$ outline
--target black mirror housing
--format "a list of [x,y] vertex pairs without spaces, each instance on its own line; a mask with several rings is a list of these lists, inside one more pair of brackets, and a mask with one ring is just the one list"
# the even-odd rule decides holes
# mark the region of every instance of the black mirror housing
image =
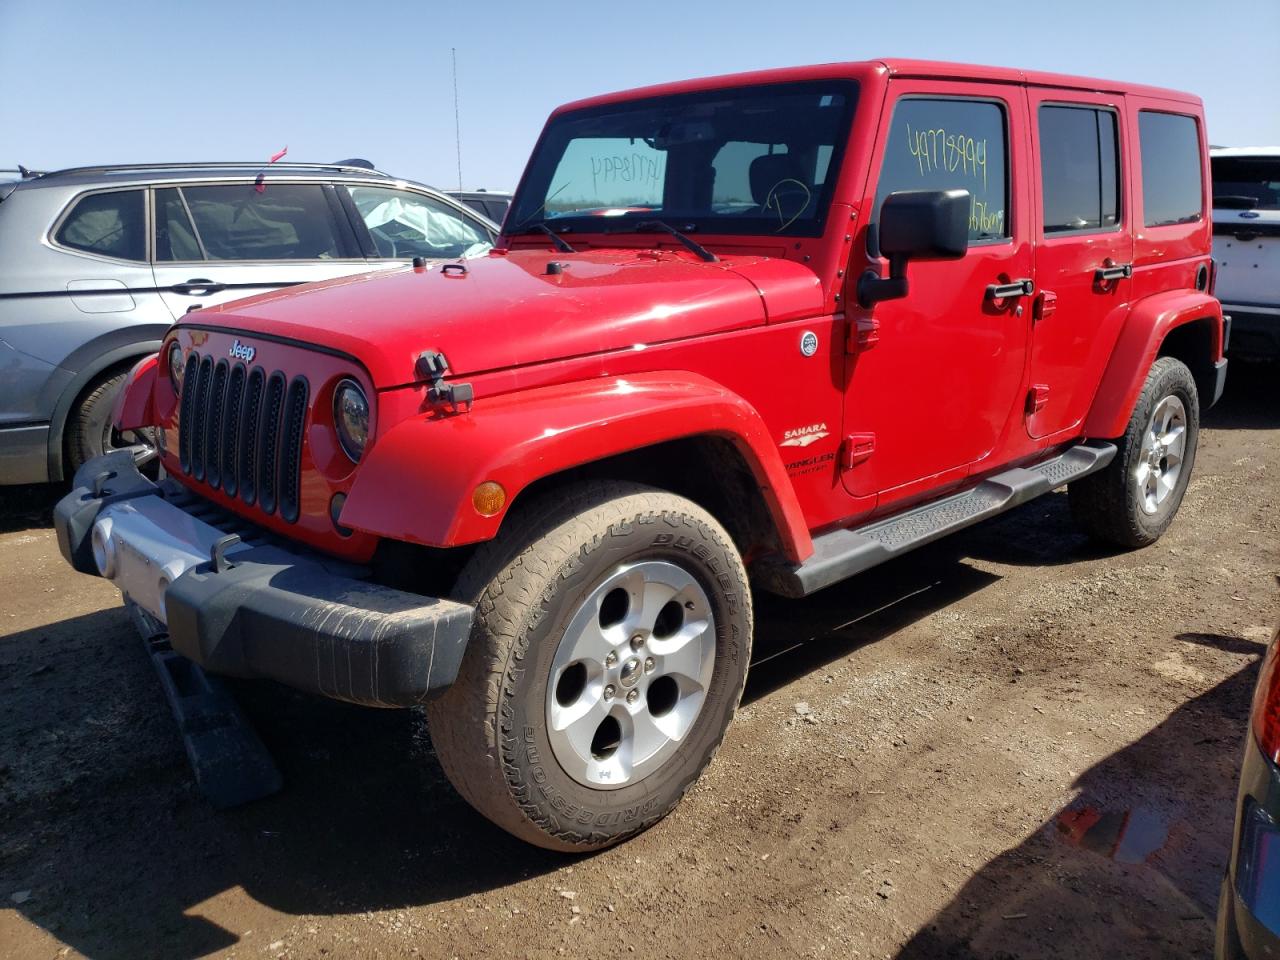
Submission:
[[907,294],[906,264],[910,259],[959,259],[967,253],[971,195],[966,189],[899,191],[889,195],[881,206],[878,228],[879,253],[889,260],[890,276],[882,279],[873,269],[865,272],[858,282],[857,293],[860,305],[869,307],[882,300],[901,298]]

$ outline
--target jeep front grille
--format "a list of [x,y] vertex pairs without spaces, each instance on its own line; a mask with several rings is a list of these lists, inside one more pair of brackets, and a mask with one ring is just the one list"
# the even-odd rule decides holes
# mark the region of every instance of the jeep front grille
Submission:
[[193,351],[187,362],[179,418],[179,458],[182,471],[193,478],[272,515],[277,512],[286,522],[295,522],[299,515],[302,447],[309,390],[306,378],[299,376],[288,381],[280,370],[268,375],[264,368],[202,357]]

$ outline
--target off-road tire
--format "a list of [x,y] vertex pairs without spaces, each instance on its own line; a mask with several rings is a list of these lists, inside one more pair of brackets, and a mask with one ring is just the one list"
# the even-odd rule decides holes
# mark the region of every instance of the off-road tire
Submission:
[[[475,622],[457,680],[447,692],[427,705],[428,726],[437,757],[454,787],[476,810],[507,831],[535,845],[559,851],[585,852],[613,845],[653,825],[676,805],[712,758],[739,703],[749,660],[752,629],[752,607],[746,572],[729,534],[709,513],[686,499],[634,483],[595,481],[560,490],[513,512],[499,537],[479,548],[460,575],[453,597],[476,606]],[[619,564],[659,559],[677,564],[694,576],[710,600],[715,620],[714,673],[694,724],[670,758],[649,775],[616,789],[595,789],[570,777],[556,761],[547,736],[546,702],[552,659],[567,622],[583,598]]]
[[[1128,548],[1136,548],[1154,543],[1170,526],[1178,510],[1191,476],[1198,442],[1199,422],[1199,398],[1194,378],[1183,362],[1171,357],[1160,357],[1151,367],[1124,435],[1116,441],[1118,450],[1112,462],[1103,470],[1071,483],[1068,489],[1070,508],[1074,518],[1094,539]],[[1154,515],[1143,510],[1136,472],[1143,458],[1142,442],[1155,410],[1164,399],[1174,395],[1182,402],[1186,415],[1186,435],[1182,465],[1176,485]]]

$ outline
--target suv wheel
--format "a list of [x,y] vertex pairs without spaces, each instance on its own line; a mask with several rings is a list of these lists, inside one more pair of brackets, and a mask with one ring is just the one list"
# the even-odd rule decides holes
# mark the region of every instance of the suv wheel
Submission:
[[65,476],[71,477],[84,462],[106,452],[127,448],[133,451],[136,462],[141,466],[156,458],[156,448],[148,431],[132,431],[127,435],[115,429],[111,421],[112,409],[116,398],[128,374],[127,370],[106,376],[91,384],[70,414],[67,422]]
[[443,769],[463,797],[482,814],[521,839],[555,850],[584,851],[607,847],[650,826],[670,811],[707,765],[721,741],[741,695],[750,654],[752,608],[745,569],[729,535],[706,511],[686,499],[633,484],[596,482],[561,491],[510,519],[511,530],[478,550],[462,574],[455,594],[478,608],[471,638],[456,684],[427,707],[430,734]]
[[1192,373],[1182,362],[1170,357],[1161,357],[1152,366],[1114,460],[1104,470],[1069,485],[1069,498],[1073,516],[1089,533],[1099,539],[1125,547],[1141,547],[1155,542],[1171,524],[1187,488],[1197,448],[1199,423],[1198,393]]

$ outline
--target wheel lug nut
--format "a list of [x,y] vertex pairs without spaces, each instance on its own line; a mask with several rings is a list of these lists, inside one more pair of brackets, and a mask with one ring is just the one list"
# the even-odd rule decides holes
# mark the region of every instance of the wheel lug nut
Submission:
[[616,693],[615,687],[611,684],[610,685],[606,685],[603,691],[604,700],[612,700]]
[[632,637],[630,641],[630,645],[633,650],[639,650],[644,644],[644,636],[638,633]]
[[605,659],[606,666],[613,666],[617,661],[618,657],[616,652],[610,650]]
[[651,673],[655,667],[655,661],[653,657],[647,657],[644,663],[644,668],[646,673]]
[[628,703],[635,703],[639,695],[639,691],[636,689],[632,689],[627,695],[626,699]]

